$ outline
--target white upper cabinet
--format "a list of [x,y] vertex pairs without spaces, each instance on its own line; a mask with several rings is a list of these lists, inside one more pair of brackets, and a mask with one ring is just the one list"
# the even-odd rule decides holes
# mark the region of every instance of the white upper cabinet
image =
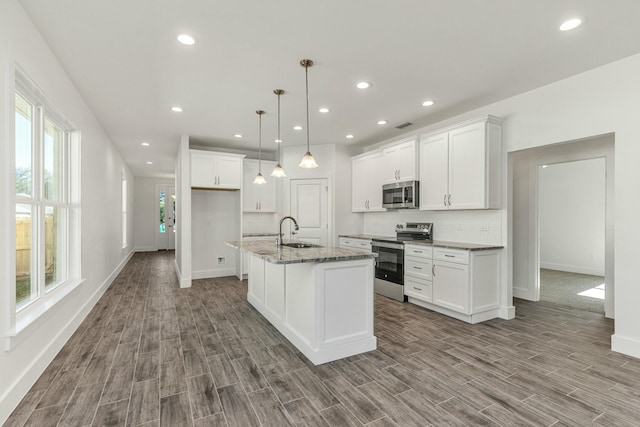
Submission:
[[246,159],[243,162],[243,212],[266,212],[271,213],[276,212],[276,203],[277,179],[269,175],[276,165],[276,162],[266,161],[261,161],[262,173],[266,180],[266,184],[254,184],[253,182],[259,171],[259,164],[258,160]]
[[352,158],[352,212],[361,212],[386,211],[382,206],[382,193],[383,175],[381,171],[383,163],[383,155],[381,151],[377,151],[357,156]]
[[501,127],[502,120],[492,116],[488,116],[435,134],[423,136],[420,143],[420,173],[421,177],[420,196],[421,200],[420,209],[424,210],[469,209],[499,209],[501,205]]
[[393,183],[403,181],[418,180],[417,167],[418,159],[416,153],[416,140],[414,139],[409,141],[403,142],[389,147],[383,148],[383,164],[382,171],[384,184]]
[[205,189],[241,189],[242,185],[242,173],[243,165],[242,160],[244,155],[225,153],[212,152],[201,150],[190,150],[191,164],[191,187]]

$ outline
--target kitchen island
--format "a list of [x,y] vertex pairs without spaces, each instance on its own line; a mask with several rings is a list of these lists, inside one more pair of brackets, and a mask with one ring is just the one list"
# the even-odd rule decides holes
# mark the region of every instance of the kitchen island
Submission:
[[376,338],[373,334],[374,302],[373,279],[374,271],[373,254],[358,250],[329,247],[292,248],[284,246],[277,247],[272,241],[244,241],[240,242],[226,242],[226,244],[249,255],[248,284],[247,300],[255,308],[315,365],[351,356],[376,349]]

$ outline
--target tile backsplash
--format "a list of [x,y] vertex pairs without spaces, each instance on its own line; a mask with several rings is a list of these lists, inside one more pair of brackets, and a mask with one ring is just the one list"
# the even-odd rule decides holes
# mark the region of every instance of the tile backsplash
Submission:
[[503,245],[502,236],[502,210],[454,211],[424,211],[409,209],[364,214],[364,225],[363,234],[394,235],[396,224],[410,222],[434,222],[434,239],[446,241]]

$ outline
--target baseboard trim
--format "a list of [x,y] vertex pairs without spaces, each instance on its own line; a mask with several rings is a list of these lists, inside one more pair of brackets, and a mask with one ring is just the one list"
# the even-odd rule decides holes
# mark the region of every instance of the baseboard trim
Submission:
[[620,336],[619,334],[615,334],[611,336],[612,349],[613,351],[637,358],[640,358],[640,340],[635,339],[627,337]]
[[[55,336],[44,347],[33,360],[24,370],[24,371],[8,389],[6,393],[0,397],[0,424],[3,424],[27,393],[33,385],[84,320],[91,310],[106,291],[134,254],[132,249],[102,283],[90,297]],[[45,313],[42,318],[47,318]]]
[[175,258],[174,261],[174,266],[180,288],[187,288],[191,287],[191,278],[182,277],[182,275],[179,267],[177,262],[177,258]]
[[213,278],[231,276],[236,276],[236,271],[235,267],[230,267],[232,268],[218,269],[208,270],[192,271],[192,279],[194,280],[198,279]]
[[545,269],[582,274],[598,276],[604,276],[604,270],[600,269],[595,269],[583,266],[570,265],[558,264],[552,263],[540,262],[540,268]]
[[498,314],[501,319],[510,320],[515,318],[515,306],[501,306],[499,309],[499,314]]
[[136,252],[152,252],[157,251],[157,248],[153,246],[145,246],[141,247],[135,247],[134,250]]

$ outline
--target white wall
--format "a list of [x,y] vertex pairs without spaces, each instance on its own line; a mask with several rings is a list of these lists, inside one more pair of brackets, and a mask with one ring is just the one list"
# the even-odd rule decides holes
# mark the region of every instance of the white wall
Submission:
[[155,184],[175,185],[175,179],[158,178],[140,177],[136,177],[134,192],[134,251],[152,251],[157,250],[156,241],[156,232],[157,220],[156,205],[157,201],[155,191]]
[[78,326],[132,253],[134,209],[129,209],[127,239],[130,245],[123,250],[120,230],[113,230],[119,227],[121,214],[121,172],[126,172],[128,187],[128,206],[133,207],[133,190],[135,180],[128,167],[59,63],[16,0],[3,0],[0,4],[0,153],[2,165],[0,169],[0,195],[3,207],[0,211],[0,328],[4,337],[9,334],[11,311],[8,303],[10,295],[15,291],[12,275],[15,256],[10,241],[16,235],[10,195],[14,193],[11,161],[13,154],[13,142],[10,131],[14,118],[13,104],[15,63],[19,65],[57,107],[81,132],[81,206],[82,276],[87,280],[35,322],[37,326],[28,330],[27,336],[19,336],[17,343],[10,351],[0,350],[0,424],[4,421],[31,386]]
[[605,158],[587,160],[547,165],[538,169],[540,251],[540,268],[604,276],[605,242]]
[[[223,191],[191,190],[191,225],[193,232],[191,237],[192,267],[192,278],[194,279],[235,275],[237,264],[237,250],[225,245],[225,241],[237,241],[240,231],[240,217],[238,213],[240,208],[241,191]],[[218,257],[226,258],[224,263],[218,263]]]
[[640,294],[637,290],[637,243],[640,239],[640,223],[637,219],[637,213],[640,208],[640,194],[637,190],[637,184],[640,180],[640,170],[637,166],[637,160],[640,156],[640,129],[637,125],[637,101],[640,97],[640,55],[636,55],[469,112],[403,135],[399,138],[438,129],[486,114],[492,114],[505,119],[503,130],[504,151],[503,166],[507,171],[503,184],[502,237],[506,250],[503,256],[503,282],[505,286],[501,294],[501,309],[507,317],[511,315],[512,285],[511,268],[517,261],[515,252],[511,263],[514,238],[507,208],[513,202],[507,198],[512,171],[508,169],[508,153],[525,149],[608,134],[615,134],[615,232],[615,263],[615,333],[612,339],[612,346],[614,350],[640,357],[640,313],[637,309],[640,304]]

